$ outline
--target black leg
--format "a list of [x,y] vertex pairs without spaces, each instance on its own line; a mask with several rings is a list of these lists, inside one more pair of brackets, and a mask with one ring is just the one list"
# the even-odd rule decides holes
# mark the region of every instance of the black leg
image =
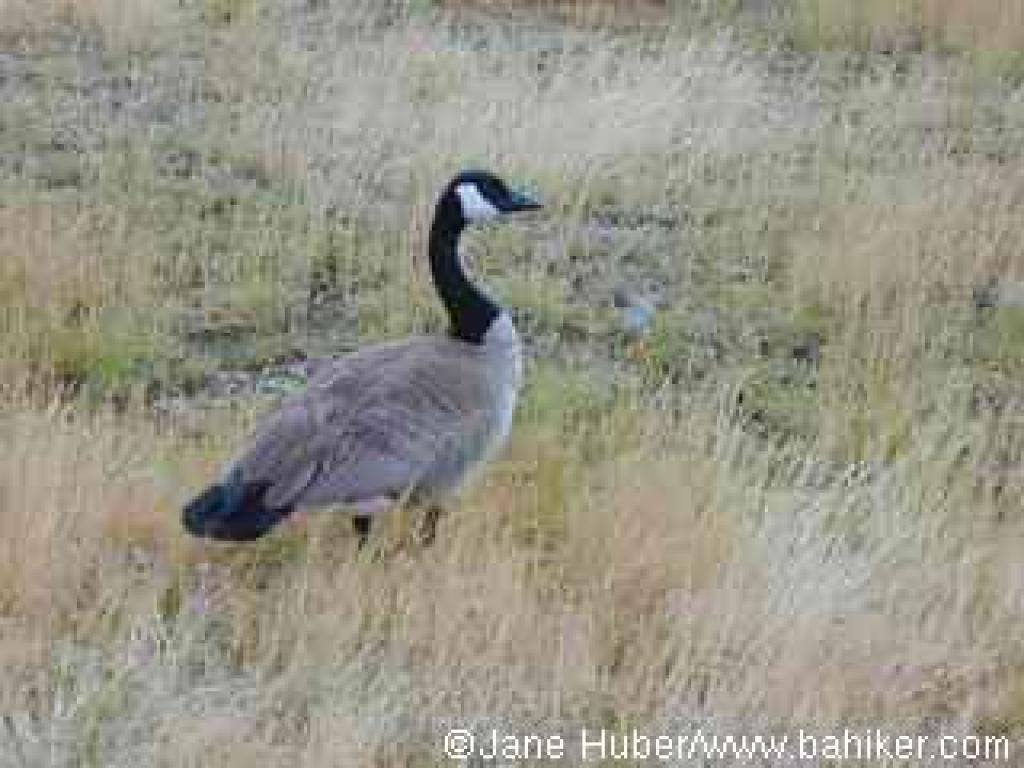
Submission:
[[430,505],[425,511],[420,528],[419,535],[420,543],[424,545],[430,545],[435,541],[437,524],[443,512],[442,508],[437,505]]
[[371,528],[372,517],[365,515],[357,515],[352,518],[353,527],[359,539],[358,545],[361,550],[364,547],[368,539]]

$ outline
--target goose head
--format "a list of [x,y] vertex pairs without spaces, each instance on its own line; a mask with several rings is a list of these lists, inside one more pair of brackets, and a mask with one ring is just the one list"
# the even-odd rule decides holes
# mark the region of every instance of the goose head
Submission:
[[465,227],[506,214],[537,209],[542,206],[534,199],[509,187],[502,179],[487,171],[471,170],[459,173],[445,185],[437,204],[431,229],[428,250],[434,287],[445,306],[451,323],[449,333],[454,338],[474,344],[483,343],[496,322],[505,317],[497,303],[469,277],[459,254],[458,241]]
[[530,196],[510,188],[501,178],[487,171],[475,170],[468,170],[460,173],[451,180],[445,194],[457,202],[463,223],[472,224],[492,219],[504,214],[541,209],[541,204]]

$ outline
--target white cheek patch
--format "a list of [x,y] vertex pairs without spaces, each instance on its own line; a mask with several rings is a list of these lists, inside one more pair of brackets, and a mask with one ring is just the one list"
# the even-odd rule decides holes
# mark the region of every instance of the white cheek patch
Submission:
[[459,198],[464,219],[468,222],[477,222],[491,219],[499,215],[500,211],[482,195],[476,184],[470,183],[463,183],[456,186],[456,192]]

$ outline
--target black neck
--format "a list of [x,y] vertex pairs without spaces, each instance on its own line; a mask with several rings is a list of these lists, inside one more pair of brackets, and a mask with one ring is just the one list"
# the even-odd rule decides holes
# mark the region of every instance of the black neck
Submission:
[[500,312],[499,307],[470,280],[463,269],[457,250],[459,238],[465,226],[460,205],[454,194],[449,193],[442,196],[437,205],[429,239],[429,257],[432,276],[435,288],[446,308],[450,323],[449,333],[452,337],[471,343],[480,344],[491,325]]

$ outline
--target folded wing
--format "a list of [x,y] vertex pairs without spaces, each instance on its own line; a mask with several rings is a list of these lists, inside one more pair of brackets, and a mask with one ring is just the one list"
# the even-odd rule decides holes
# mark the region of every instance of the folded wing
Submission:
[[454,355],[446,339],[415,339],[369,348],[341,359],[318,374],[306,391],[282,404],[231,469],[239,473],[246,486],[262,488],[267,507],[314,506],[353,503],[383,497],[441,493],[453,486],[486,445],[493,421],[489,384],[482,362],[462,349]]

